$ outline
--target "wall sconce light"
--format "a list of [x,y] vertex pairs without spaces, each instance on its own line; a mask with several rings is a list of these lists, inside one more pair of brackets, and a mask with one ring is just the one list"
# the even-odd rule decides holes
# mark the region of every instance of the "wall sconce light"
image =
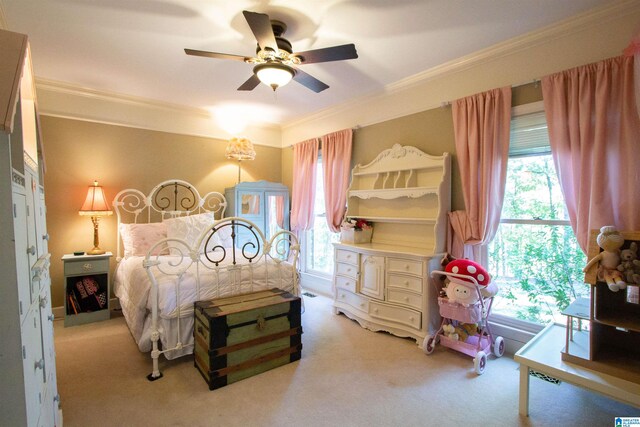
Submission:
[[242,138],[233,138],[230,139],[226,148],[226,158],[238,160],[238,183],[242,182],[241,181],[241,167],[240,162],[244,160],[254,160],[256,155],[253,145],[248,139]]
[[102,187],[98,186],[98,182],[96,180],[93,185],[88,187],[88,192],[85,201],[78,214],[85,216],[90,216],[94,227],[94,248],[86,252],[91,255],[98,255],[106,253],[99,246],[99,235],[98,230],[100,217],[112,215],[112,211],[109,207]]

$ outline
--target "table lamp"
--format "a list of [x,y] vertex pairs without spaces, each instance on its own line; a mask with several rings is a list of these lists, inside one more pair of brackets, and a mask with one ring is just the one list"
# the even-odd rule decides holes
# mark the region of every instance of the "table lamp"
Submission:
[[109,207],[102,187],[98,186],[98,182],[95,180],[93,185],[88,187],[88,192],[79,214],[85,216],[90,216],[94,227],[94,248],[86,252],[90,255],[98,255],[106,253],[99,246],[99,235],[98,231],[99,225],[99,218],[102,216],[109,216],[113,213]]

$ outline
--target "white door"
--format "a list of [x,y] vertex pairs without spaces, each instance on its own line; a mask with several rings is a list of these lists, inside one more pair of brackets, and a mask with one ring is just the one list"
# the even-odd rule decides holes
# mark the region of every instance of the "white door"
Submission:
[[30,271],[29,258],[27,252],[28,245],[27,230],[27,214],[26,199],[24,195],[14,192],[12,196],[13,199],[14,229],[16,260],[16,272],[18,283],[18,292],[19,302],[20,320],[21,324],[24,320],[31,304],[32,298],[30,282]]
[[360,292],[363,294],[376,299],[384,300],[384,285],[385,267],[384,257],[380,256],[366,255],[362,255],[361,262],[361,269]]

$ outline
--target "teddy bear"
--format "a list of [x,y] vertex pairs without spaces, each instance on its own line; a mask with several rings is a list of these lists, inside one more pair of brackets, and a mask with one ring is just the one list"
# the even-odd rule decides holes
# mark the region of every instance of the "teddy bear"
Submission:
[[605,226],[601,228],[596,240],[597,244],[603,250],[591,259],[582,271],[586,273],[594,264],[598,264],[597,276],[598,280],[605,281],[610,290],[614,292],[626,288],[626,283],[623,278],[622,272],[618,271],[618,266],[620,263],[620,249],[624,243],[624,237],[612,226]]
[[631,283],[640,284],[640,262],[638,259],[638,247],[636,242],[632,242],[629,248],[621,250],[620,254],[621,262],[616,269],[623,273],[623,277],[627,283]]
[[446,324],[444,325],[443,326],[443,331],[445,336],[449,338],[454,340],[458,340],[459,338],[458,332],[457,334],[455,330],[456,328],[451,324]]
[[466,342],[469,336],[474,336],[477,332],[477,324],[464,323],[457,326],[453,326],[452,324],[445,324],[443,327],[444,334],[449,338],[455,340]]

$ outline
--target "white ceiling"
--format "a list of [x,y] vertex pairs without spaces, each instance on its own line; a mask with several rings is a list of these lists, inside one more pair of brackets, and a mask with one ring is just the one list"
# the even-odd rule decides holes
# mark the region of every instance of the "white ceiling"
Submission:
[[[512,38],[543,28],[591,9],[614,3],[618,0],[261,0],[0,0],[0,24],[10,30],[29,34],[36,79],[109,94],[117,94],[231,114],[240,111],[255,123],[284,125],[357,98],[384,92],[389,85],[424,71]],[[251,75],[252,66],[241,62],[187,56],[182,49],[187,48],[250,56],[255,53],[255,39],[242,14],[242,9],[266,14],[289,25],[285,36],[297,51],[355,43],[359,59],[301,66],[303,70],[329,85],[329,89],[317,94],[294,81],[275,92],[261,84],[249,93],[235,90]]]

